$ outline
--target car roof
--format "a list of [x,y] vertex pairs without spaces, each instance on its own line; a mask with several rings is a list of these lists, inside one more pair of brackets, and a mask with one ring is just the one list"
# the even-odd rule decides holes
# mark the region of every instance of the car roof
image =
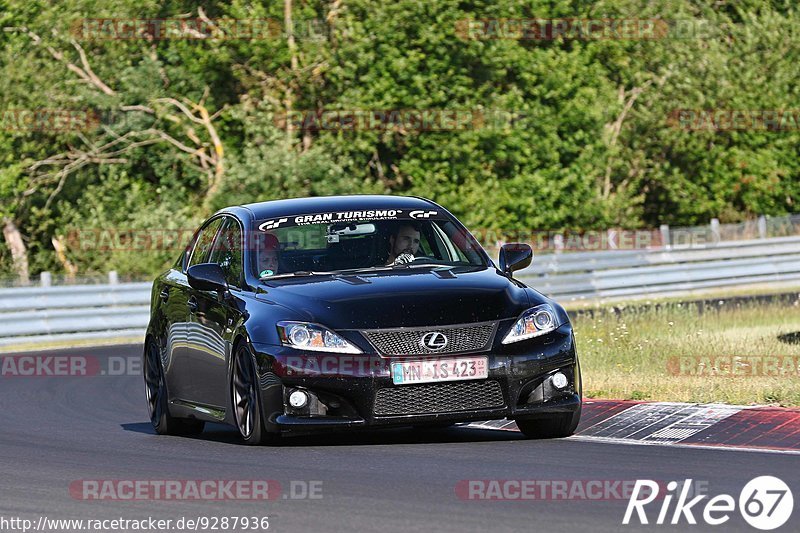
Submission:
[[[430,200],[418,197],[387,195],[342,195],[340,196],[326,196],[275,200],[242,205],[237,207],[250,211],[256,220],[299,214],[311,214],[335,211],[348,211],[376,209],[424,209],[438,206]],[[228,208],[221,211],[236,211],[236,208]]]

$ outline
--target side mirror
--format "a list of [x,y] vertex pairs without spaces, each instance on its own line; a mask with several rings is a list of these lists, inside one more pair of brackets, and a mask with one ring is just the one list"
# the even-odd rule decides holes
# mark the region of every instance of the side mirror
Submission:
[[228,291],[228,286],[223,269],[217,263],[205,263],[192,266],[187,270],[187,276],[189,285],[196,290],[225,292]]
[[499,258],[500,270],[505,274],[510,276],[515,271],[523,269],[529,266],[533,259],[533,252],[531,248],[528,244],[520,243],[509,243],[502,246],[499,253]]

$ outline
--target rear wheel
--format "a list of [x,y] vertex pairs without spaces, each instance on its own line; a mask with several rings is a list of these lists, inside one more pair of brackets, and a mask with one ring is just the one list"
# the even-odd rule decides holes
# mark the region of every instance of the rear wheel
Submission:
[[144,367],[144,373],[146,396],[151,423],[158,434],[165,435],[189,435],[202,433],[204,427],[204,421],[177,418],[170,416],[168,408],[168,397],[165,378],[160,359],[158,346],[152,341],[148,341],[145,348]]
[[243,440],[246,444],[255,445],[269,444],[273,443],[278,439],[278,435],[267,431],[265,427],[253,359],[250,350],[243,344],[238,347],[233,363],[232,382],[232,402],[235,421]]

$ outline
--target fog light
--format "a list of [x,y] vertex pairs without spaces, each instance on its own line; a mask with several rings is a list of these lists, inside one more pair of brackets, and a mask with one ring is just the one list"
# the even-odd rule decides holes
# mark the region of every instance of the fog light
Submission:
[[554,373],[551,378],[551,381],[554,387],[558,389],[562,389],[567,386],[568,380],[566,376],[560,372]]
[[305,407],[308,403],[308,395],[303,391],[299,390],[295,390],[289,394],[289,403],[291,407],[298,409]]

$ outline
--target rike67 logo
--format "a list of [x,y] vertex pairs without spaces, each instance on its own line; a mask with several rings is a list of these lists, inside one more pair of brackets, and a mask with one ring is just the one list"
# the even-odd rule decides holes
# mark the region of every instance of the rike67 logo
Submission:
[[[653,516],[648,517],[645,507],[658,499],[661,505],[654,523],[660,525],[667,523],[675,525],[680,524],[683,520],[692,525],[697,524],[696,512],[706,524],[715,526],[725,524],[736,510],[737,502],[734,497],[726,494],[717,495],[700,505],[707,495],[699,495],[689,499],[692,480],[687,478],[682,485],[674,480],[666,485],[666,494],[659,494],[660,484],[651,480],[637,480],[630,498],[622,523],[628,525],[635,516],[641,524],[649,524]],[[769,476],[759,476],[748,482],[739,494],[738,509],[744,520],[751,526],[761,530],[773,530],[785,524],[791,516],[793,508],[793,495],[787,484],[777,477]],[[673,501],[677,495],[677,500],[674,509],[670,509]],[[655,511],[656,505],[650,511]]]

